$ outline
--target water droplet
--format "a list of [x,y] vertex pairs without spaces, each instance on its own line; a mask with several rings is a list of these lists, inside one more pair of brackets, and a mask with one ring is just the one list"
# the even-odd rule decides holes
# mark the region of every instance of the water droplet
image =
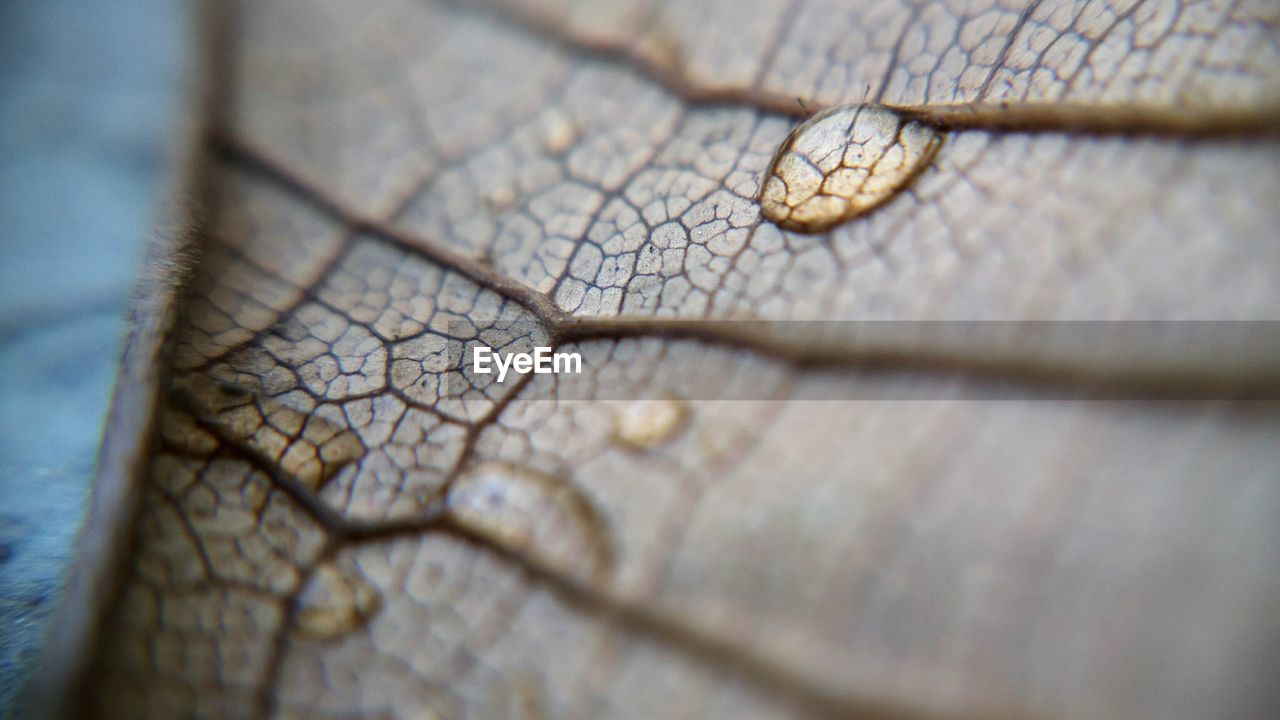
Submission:
[[510,184],[502,183],[491,188],[484,197],[484,201],[489,210],[493,212],[499,212],[508,208],[513,204],[516,198],[516,193],[514,188]]
[[563,153],[571,147],[577,138],[577,128],[573,121],[565,115],[560,113],[554,113],[548,120],[544,128],[543,141],[545,150],[552,155],[558,155]]
[[526,552],[540,561],[572,574],[600,578],[608,573],[612,564],[612,550],[607,528],[600,513],[590,500],[570,481],[530,469],[501,463],[484,463],[461,475],[450,489],[447,500],[450,513],[460,522],[486,535],[502,545]]
[[670,441],[684,427],[688,413],[687,405],[682,401],[671,399],[631,401],[619,407],[614,417],[614,436],[617,441],[628,448],[636,450],[646,450],[660,446]]
[[819,232],[868,212],[893,197],[926,168],[943,140],[941,133],[920,121],[908,120],[888,108],[871,105],[849,105],[826,109],[799,125],[781,145],[764,176],[760,193],[761,215],[784,228],[801,232]]
[[296,625],[303,634],[315,639],[326,640],[340,636],[364,625],[381,607],[379,592],[352,566],[339,564],[333,561],[325,561],[316,570],[300,594]]

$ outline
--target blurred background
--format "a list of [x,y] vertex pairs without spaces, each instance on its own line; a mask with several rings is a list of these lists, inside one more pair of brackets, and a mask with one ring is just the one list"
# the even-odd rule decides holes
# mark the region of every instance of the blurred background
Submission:
[[125,337],[128,302],[163,180],[180,102],[186,47],[181,43],[191,3],[171,0],[5,0],[0,3],[0,718],[13,716],[16,696],[33,667],[83,513],[119,358]]

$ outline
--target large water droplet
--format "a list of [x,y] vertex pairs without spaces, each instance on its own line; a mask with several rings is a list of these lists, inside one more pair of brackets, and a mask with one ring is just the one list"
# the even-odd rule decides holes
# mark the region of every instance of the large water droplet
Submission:
[[323,640],[340,636],[364,625],[380,608],[380,597],[377,590],[352,566],[326,561],[317,568],[300,595],[296,625],[302,633],[312,638]]
[[687,405],[679,400],[670,399],[630,401],[618,407],[614,417],[614,437],[622,446],[635,450],[648,450],[662,445],[672,440],[685,425],[688,413]]
[[589,499],[569,481],[527,468],[498,463],[484,463],[459,477],[448,492],[448,506],[451,514],[462,523],[492,538],[498,543],[521,551],[563,572],[599,579],[608,574],[612,564],[612,551],[608,530],[600,513]]
[[848,105],[828,109],[803,122],[784,140],[765,174],[760,193],[762,216],[784,228],[801,232],[819,232],[870,211],[898,193],[928,165],[943,140],[939,131],[919,121],[907,120],[891,109],[872,105]]

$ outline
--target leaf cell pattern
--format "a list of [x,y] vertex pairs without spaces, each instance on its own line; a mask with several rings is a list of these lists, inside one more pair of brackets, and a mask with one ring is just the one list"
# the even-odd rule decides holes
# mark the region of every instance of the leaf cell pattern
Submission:
[[[532,2],[516,6],[399,0],[365,3],[275,0],[238,3],[224,124],[210,142],[203,252],[181,315],[123,575],[90,655],[81,709],[96,717],[453,718],[1136,716],[1140,717],[1267,716],[1266,668],[1280,565],[1279,414],[1271,403],[1045,400],[1036,384],[1019,385],[1017,401],[986,400],[982,380],[943,370],[902,376],[857,362],[816,362],[813,343],[783,354],[707,329],[708,320],[1028,320],[1277,319],[1280,146],[1271,134],[1191,139],[1157,131],[954,129],[919,176],[869,214],[813,235],[778,227],[757,201],[773,156],[804,109],[868,102],[899,108],[1034,102],[1087,118],[1128,102],[1203,125],[1229,115],[1266,119],[1280,94],[1280,21],[1275,4],[1158,1],[660,3]],[[478,343],[514,352],[545,344],[582,352],[586,376],[571,389],[544,375],[501,384],[467,372],[459,360]],[[889,382],[926,387],[928,401],[805,402]],[[725,402],[691,399],[746,382],[765,400]],[[642,387],[663,401],[598,400]]]

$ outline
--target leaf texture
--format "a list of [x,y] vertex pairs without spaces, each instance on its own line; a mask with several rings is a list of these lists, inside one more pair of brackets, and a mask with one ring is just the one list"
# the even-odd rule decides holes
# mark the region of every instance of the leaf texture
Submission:
[[[457,718],[790,717],[1265,717],[1277,709],[1265,669],[1275,658],[1280,536],[1280,414],[1273,403],[1059,399],[1051,371],[991,400],[1004,360],[988,362],[988,376],[860,364],[857,337],[833,335],[779,347],[697,330],[708,320],[1275,320],[1280,303],[1280,147],[1271,133],[1188,139],[1151,126],[1095,133],[1077,120],[1139,106],[1149,118],[1262,118],[1280,101],[1280,11],[1273,2],[737,2],[460,4],[397,0],[363,3],[276,0],[237,3],[222,124],[209,142],[201,255],[176,321],[161,398],[118,583],[94,641],[84,646],[83,711],[99,717]],[[1059,129],[951,129],[929,168],[888,204],[826,233],[800,236],[762,220],[756,198],[765,168],[798,117],[832,104],[869,100],[897,107],[1073,108]],[[479,340],[500,348],[557,343],[582,352],[588,379],[569,387],[543,375],[497,386],[457,372],[457,350]],[[924,400],[811,401],[890,383],[925,389]],[[1035,367],[1062,367],[1054,347],[1021,345],[998,357]],[[751,386],[757,400],[704,400],[736,383]],[[1084,351],[1067,361],[1105,375],[1104,353]],[[960,342],[971,359],[1000,349]]]

